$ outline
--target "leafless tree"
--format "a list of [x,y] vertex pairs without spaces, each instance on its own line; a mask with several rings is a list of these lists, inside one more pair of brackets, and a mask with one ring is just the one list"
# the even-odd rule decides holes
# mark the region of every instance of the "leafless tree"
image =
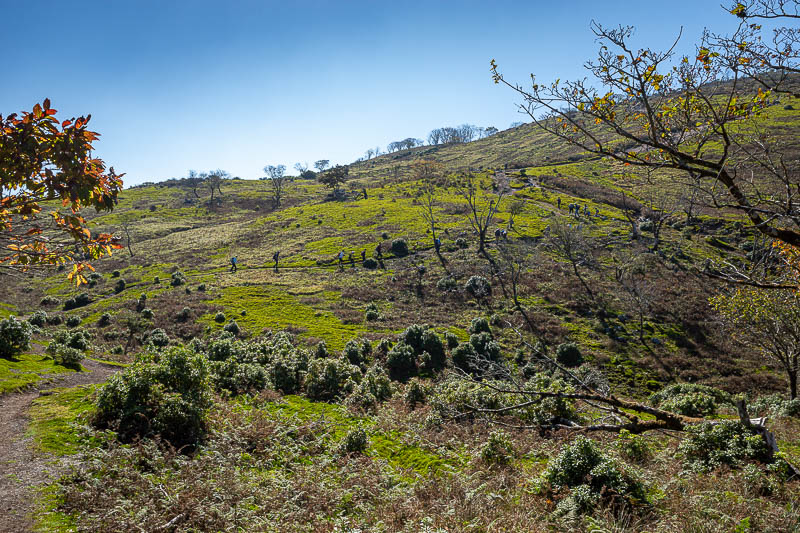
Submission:
[[457,194],[463,198],[468,208],[468,219],[479,240],[478,254],[483,255],[492,262],[486,251],[486,243],[487,233],[501,205],[502,200],[508,190],[505,185],[498,187],[496,195],[492,195],[482,189],[480,181],[474,174],[468,172],[460,174],[456,179],[455,184]]
[[314,163],[315,168],[319,171],[317,172],[322,172],[330,166],[330,161],[328,160],[319,160]]
[[593,249],[580,223],[575,225],[560,219],[554,219],[550,225],[550,235],[545,245],[560,258],[570,264],[574,274],[592,300],[595,300],[595,295],[581,272],[582,269],[594,264]]
[[281,206],[281,201],[284,195],[285,186],[288,180],[285,174],[286,169],[285,165],[266,165],[263,170],[268,175],[261,180],[267,180],[270,184],[273,201],[276,207]]

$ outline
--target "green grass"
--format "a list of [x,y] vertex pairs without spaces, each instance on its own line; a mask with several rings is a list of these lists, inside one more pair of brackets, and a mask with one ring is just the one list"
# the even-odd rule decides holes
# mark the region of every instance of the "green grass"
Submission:
[[49,391],[33,401],[30,411],[31,422],[28,430],[40,450],[57,455],[69,455],[76,453],[79,443],[79,437],[78,433],[73,425],[85,414],[91,410],[93,406],[92,396],[98,385],[89,385],[72,388],[59,388]]
[[[341,350],[347,341],[368,331],[365,326],[358,324],[344,324],[330,311],[318,309],[300,302],[300,299],[279,286],[265,285],[261,286],[236,286],[223,288],[218,296],[209,302],[225,308],[226,322],[234,317],[239,325],[254,334],[259,334],[265,329],[283,329],[289,327],[300,328],[302,336],[324,340],[332,350]],[[222,327],[213,320],[216,313],[208,313],[199,320],[215,327]],[[246,316],[241,316],[242,311],[246,311]]]
[[22,354],[15,358],[0,358],[0,395],[32,386],[45,378],[57,374],[76,372],[73,369],[56,364],[50,357],[39,354]]

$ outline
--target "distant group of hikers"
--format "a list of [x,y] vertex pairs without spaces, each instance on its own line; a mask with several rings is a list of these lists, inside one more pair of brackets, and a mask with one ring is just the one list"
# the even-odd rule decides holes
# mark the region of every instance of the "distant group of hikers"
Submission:
[[[575,218],[579,218],[581,214],[587,217],[592,217],[591,211],[586,203],[584,203],[583,208],[577,203],[569,203],[568,206],[569,214],[574,216]],[[595,207],[594,212],[595,210],[594,217],[599,218],[600,214],[599,208]],[[562,201],[559,196],[557,199],[557,205],[560,210],[561,208]]]
[[[231,265],[230,270],[231,273],[235,273],[238,269],[238,258],[234,255],[230,260]],[[274,267],[274,271],[277,272],[278,270],[278,266],[280,251],[276,251],[273,255]]]

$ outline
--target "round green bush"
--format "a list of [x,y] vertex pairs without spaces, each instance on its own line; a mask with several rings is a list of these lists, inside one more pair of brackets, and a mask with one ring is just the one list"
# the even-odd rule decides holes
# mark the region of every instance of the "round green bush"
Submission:
[[391,379],[397,381],[405,381],[417,374],[417,368],[415,352],[414,348],[401,340],[391,348],[387,355],[386,365]]
[[480,299],[485,298],[491,295],[491,286],[488,280],[481,276],[476,275],[470,277],[465,284],[464,289],[474,297]]
[[27,320],[32,326],[42,327],[46,325],[48,316],[46,312],[41,310],[38,310],[31,314],[31,315]]
[[98,428],[115,430],[121,440],[128,441],[138,438],[158,435],[177,447],[197,444],[205,434],[208,414],[212,401],[206,358],[183,347],[173,347],[157,355],[144,355],[124,370],[112,376],[107,383],[100,389],[92,422]]
[[214,318],[215,322],[219,323],[223,323],[226,319],[226,317],[224,313],[222,312],[217,312]]
[[583,362],[583,357],[579,348],[576,344],[571,342],[569,343],[563,343],[559,345],[556,350],[556,359],[559,364],[568,368],[572,368],[580,366]]
[[118,279],[114,286],[114,292],[118,294],[119,293],[123,291],[126,287],[126,282],[124,279],[120,278],[121,279]]
[[71,315],[73,316],[69,316],[66,320],[66,325],[71,328],[73,328],[79,326],[82,322],[81,318],[80,317],[76,315]]
[[704,422],[687,428],[686,437],[679,445],[678,450],[690,468],[697,471],[706,471],[725,465],[732,467],[739,467],[747,460],[756,460],[764,462],[769,461],[769,450],[763,438],[742,425],[739,421],[729,420],[721,420],[713,422]]
[[378,264],[378,263],[375,259],[371,258],[366,258],[363,262],[362,264],[364,268],[371,270],[377,269],[379,265]]
[[96,324],[100,327],[105,327],[111,324],[111,318],[112,318],[110,313],[107,312],[102,314],[99,318]]
[[412,378],[406,387],[403,399],[406,404],[413,410],[418,404],[424,404],[427,397],[427,392],[421,381],[417,378]]
[[465,249],[468,247],[468,243],[466,239],[461,237],[460,237],[455,240],[455,242],[456,246],[461,249]]
[[408,255],[409,251],[407,243],[405,239],[399,238],[392,241],[391,246],[391,250],[394,255],[398,257],[402,257]]
[[27,322],[18,320],[13,315],[1,321],[0,322],[0,357],[10,358],[17,355],[30,348],[30,341],[32,333],[32,326]]
[[238,324],[235,319],[231,319],[223,328],[223,330],[235,336],[238,336],[240,332],[240,328]]
[[694,417],[703,417],[716,414],[718,408],[724,405],[734,406],[734,402],[731,396],[726,392],[705,385],[686,383],[680,383],[667,386],[649,397],[649,402],[656,407],[682,415]]
[[164,330],[160,328],[156,328],[149,333],[147,337],[147,343],[159,348],[165,347],[170,343],[170,339]]
[[154,313],[152,309],[148,308],[144,308],[141,312],[142,317],[149,320],[153,318],[154,317]]
[[353,390],[356,383],[361,378],[361,373],[358,367],[353,366],[345,358],[318,358],[310,361],[304,383],[306,394],[311,400],[332,401],[346,396]]
[[369,444],[368,436],[366,432],[362,427],[358,427],[349,431],[340,444],[338,448],[339,453],[344,454],[350,454],[363,453],[367,448]]
[[437,289],[443,292],[453,292],[458,289],[458,285],[455,279],[450,276],[446,276],[439,279],[437,283]]

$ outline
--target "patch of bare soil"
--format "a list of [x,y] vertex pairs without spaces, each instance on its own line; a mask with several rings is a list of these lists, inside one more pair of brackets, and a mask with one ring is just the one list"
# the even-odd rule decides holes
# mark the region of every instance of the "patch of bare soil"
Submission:
[[42,391],[60,387],[73,387],[104,382],[120,368],[85,359],[83,366],[89,371],[71,373],[58,376],[43,385],[37,390],[8,394],[0,397],[0,518],[0,533],[20,533],[33,530],[33,507],[36,497],[36,489],[59,473],[59,464],[50,456],[36,450],[30,437],[26,436],[29,419],[29,411],[33,400],[39,396]]

